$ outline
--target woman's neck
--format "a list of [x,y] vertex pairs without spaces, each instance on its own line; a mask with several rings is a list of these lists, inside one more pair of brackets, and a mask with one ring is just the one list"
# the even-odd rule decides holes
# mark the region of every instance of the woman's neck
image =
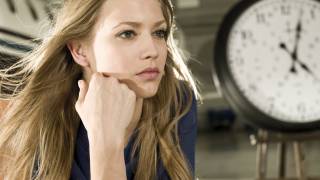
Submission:
[[142,112],[143,98],[138,97],[136,101],[136,104],[134,113],[131,121],[127,128],[125,139],[125,145],[127,145],[127,143],[128,143],[131,136],[134,130],[139,122],[140,121]]

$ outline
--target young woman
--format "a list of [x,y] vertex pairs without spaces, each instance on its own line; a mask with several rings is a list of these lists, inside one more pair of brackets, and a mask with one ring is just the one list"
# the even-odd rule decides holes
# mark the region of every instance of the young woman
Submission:
[[1,90],[11,90],[11,94],[2,93],[2,99],[11,100],[0,122],[1,177],[12,180],[25,180],[29,179],[42,180],[61,180],[65,179],[82,180],[88,179],[97,180],[115,179],[119,180],[130,179],[142,180],[161,179],[185,180],[194,178],[194,158],[196,131],[196,86],[175,44],[173,37],[174,20],[170,0],[66,0],[58,14],[51,32],[33,52],[10,68],[1,71]]

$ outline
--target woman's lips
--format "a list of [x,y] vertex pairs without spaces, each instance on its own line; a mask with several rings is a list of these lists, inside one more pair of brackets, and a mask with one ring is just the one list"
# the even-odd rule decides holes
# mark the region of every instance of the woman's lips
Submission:
[[157,78],[159,74],[159,72],[155,71],[146,71],[148,72],[144,72],[137,74],[137,76],[145,80],[153,80],[157,79]]
[[137,76],[145,80],[153,80],[157,79],[158,75],[159,77],[159,73],[160,73],[158,68],[147,68],[145,69],[141,72],[137,74]]

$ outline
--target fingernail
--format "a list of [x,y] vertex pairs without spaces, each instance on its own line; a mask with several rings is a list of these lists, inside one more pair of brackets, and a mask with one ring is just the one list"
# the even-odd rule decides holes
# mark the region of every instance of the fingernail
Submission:
[[78,86],[80,89],[82,85],[82,81],[80,79],[78,82]]

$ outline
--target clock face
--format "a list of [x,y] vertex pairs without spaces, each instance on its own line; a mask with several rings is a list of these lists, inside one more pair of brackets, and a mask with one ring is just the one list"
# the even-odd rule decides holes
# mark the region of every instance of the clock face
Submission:
[[[19,57],[24,56],[25,54],[33,49],[33,47],[37,45],[33,40],[35,38],[42,38],[45,34],[48,29],[47,25],[49,20],[48,17],[48,10],[45,6],[44,1],[34,0],[27,0],[29,1],[21,0],[9,0],[5,1],[0,1],[0,54],[5,54],[10,56]],[[0,60],[2,60],[1,56]]]
[[262,0],[255,3],[243,12],[232,27],[227,40],[226,51],[227,63],[229,67],[231,75],[238,88],[248,101],[265,114],[281,121],[297,123],[304,123],[320,120],[320,2],[315,0]]

